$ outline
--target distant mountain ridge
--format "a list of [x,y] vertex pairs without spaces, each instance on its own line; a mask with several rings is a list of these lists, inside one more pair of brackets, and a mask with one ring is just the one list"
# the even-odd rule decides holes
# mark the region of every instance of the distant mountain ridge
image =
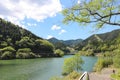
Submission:
[[49,41],[54,44],[59,42],[60,43],[65,44],[67,46],[74,46],[83,41],[82,39],[70,40],[59,40],[53,37],[53,38],[48,39],[48,41]]
[[79,45],[77,44],[85,45],[89,42],[98,41],[102,42],[106,41],[110,41],[116,38],[120,35],[120,29],[116,29],[118,30],[113,30],[113,31],[100,34],[95,34],[91,36],[84,40],[83,39],[69,40],[59,40],[53,37],[53,38],[48,39],[48,41],[49,41],[54,44],[55,43],[60,42],[68,46]]

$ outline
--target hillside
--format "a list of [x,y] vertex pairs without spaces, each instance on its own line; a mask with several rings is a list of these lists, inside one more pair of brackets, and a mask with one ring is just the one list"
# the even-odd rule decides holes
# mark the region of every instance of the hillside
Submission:
[[[39,56],[48,56],[53,55],[53,50],[54,46],[52,44],[45,40],[35,35],[29,31],[22,28],[17,25],[15,25],[12,23],[4,20],[0,18],[0,58],[3,59],[7,59],[18,58],[16,57],[21,58],[29,58]],[[23,54],[24,53],[26,54]],[[32,54],[29,54],[30,53]]]
[[108,51],[112,51],[119,48],[120,40],[120,29],[116,29],[118,30],[113,30],[113,31],[102,34],[95,34],[84,40],[79,44],[76,46],[76,49],[84,51],[86,51],[90,50],[89,53],[91,50],[91,54],[94,53],[99,53]]
[[59,40],[55,38],[48,39],[48,41],[52,43],[53,43],[56,49],[60,49],[66,53],[64,54],[70,54],[68,53],[74,52],[74,47],[79,43],[83,40],[82,39],[70,40]]
[[65,52],[65,54],[70,53],[70,50],[68,49],[66,44],[64,44],[62,40],[59,40],[55,38],[52,38],[47,40],[52,43],[55,47],[55,49],[59,49]]
[[84,42],[93,41],[104,41],[102,42],[106,41],[110,41],[118,37],[120,33],[120,29],[116,29],[118,30],[113,30],[113,31],[102,34],[96,34],[91,36],[85,40],[84,41]]

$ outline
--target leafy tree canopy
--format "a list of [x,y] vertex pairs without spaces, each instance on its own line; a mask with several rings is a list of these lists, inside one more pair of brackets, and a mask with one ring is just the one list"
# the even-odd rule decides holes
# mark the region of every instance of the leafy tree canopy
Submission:
[[62,11],[62,13],[65,17],[64,18],[63,23],[69,23],[70,21],[75,22],[82,24],[86,24],[84,25],[91,23],[92,23],[96,24],[97,28],[101,28],[102,27],[106,24],[120,26],[120,19],[116,19],[120,16],[120,5],[119,0],[83,0],[79,3],[74,4],[71,8],[67,8]]
[[64,57],[64,52],[62,50],[58,49],[54,51],[55,54],[62,57],[63,55]]

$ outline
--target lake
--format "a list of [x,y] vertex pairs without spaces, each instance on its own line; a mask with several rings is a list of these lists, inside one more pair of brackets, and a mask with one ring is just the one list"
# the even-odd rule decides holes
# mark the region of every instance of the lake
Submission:
[[[73,55],[68,55],[66,56],[65,56],[61,58],[45,58],[29,59],[23,59],[7,60],[0,60],[0,80],[49,80],[51,77],[56,76],[61,76],[63,63],[65,58],[70,57]],[[84,61],[84,65],[82,65],[83,70],[81,71],[88,71],[88,72],[92,71],[94,64],[97,60],[97,57],[88,57],[82,56],[82,58]]]

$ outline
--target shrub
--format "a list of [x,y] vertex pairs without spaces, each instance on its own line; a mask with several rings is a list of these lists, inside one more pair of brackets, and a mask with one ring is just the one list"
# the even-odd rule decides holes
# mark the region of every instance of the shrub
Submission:
[[10,51],[11,52],[15,52],[16,51],[13,47],[9,46],[7,47],[6,47],[2,49],[0,49],[1,52]]
[[118,54],[114,57],[113,58],[113,63],[114,67],[119,68],[120,68],[120,54]]
[[66,58],[64,61],[63,69],[63,73],[61,74],[65,75],[69,75],[68,74],[74,71],[78,71],[77,72],[81,70],[82,69],[81,65],[84,63],[80,55],[81,54],[75,54],[75,55],[69,58]]
[[55,54],[61,57],[64,56],[64,52],[62,50],[58,49],[54,51]]
[[15,54],[9,51],[6,51],[2,54],[1,59],[11,59],[15,58]]
[[29,48],[21,48],[23,49],[18,49],[17,53],[18,52],[21,52],[26,53],[31,52],[31,49]]
[[95,71],[100,72],[103,68],[108,67],[110,67],[108,66],[113,64],[113,60],[112,57],[99,57],[98,60],[95,65],[94,70]]
[[94,56],[94,54],[93,50],[90,49],[86,51],[79,51],[78,53],[85,56]]
[[16,58],[19,58],[22,59],[20,58],[24,59],[31,58],[35,58],[37,56],[33,53],[32,53],[30,48],[21,48],[23,49],[18,49],[17,53],[16,54]]
[[29,53],[23,53],[19,52],[18,54],[17,52],[16,58],[23,59],[35,58],[37,56],[35,54],[31,52]]
[[81,74],[77,73],[79,72],[74,71],[72,72],[68,75],[66,76],[64,80],[71,80],[78,79],[79,78]]
[[49,80],[78,80],[78,79],[81,75],[81,74],[75,71],[71,72],[69,75],[65,76],[61,77],[63,78],[59,77],[53,77]]

